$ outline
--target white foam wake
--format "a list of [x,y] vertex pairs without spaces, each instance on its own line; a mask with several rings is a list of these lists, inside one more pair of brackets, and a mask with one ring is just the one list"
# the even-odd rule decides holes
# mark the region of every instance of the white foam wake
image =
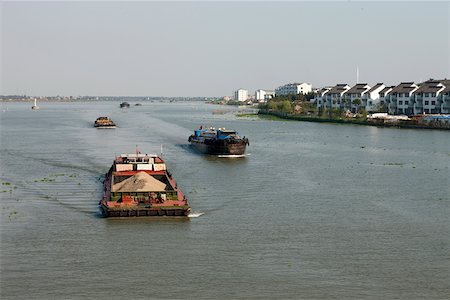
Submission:
[[195,218],[199,217],[205,213],[201,212],[198,212],[200,213],[194,212],[192,212],[188,214],[188,217],[191,218]]
[[246,154],[241,154],[243,155],[217,155],[217,157],[222,158],[241,158],[246,156]]

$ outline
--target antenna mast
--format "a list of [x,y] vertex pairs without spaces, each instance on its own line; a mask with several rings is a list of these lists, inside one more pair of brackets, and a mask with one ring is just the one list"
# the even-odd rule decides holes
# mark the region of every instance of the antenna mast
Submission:
[[356,84],[360,83],[359,82],[359,68],[357,65],[356,72]]

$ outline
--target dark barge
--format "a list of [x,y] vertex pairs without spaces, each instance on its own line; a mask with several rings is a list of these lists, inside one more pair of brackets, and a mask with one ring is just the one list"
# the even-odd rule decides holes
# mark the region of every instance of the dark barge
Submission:
[[249,140],[245,137],[240,137],[235,130],[228,130],[224,128],[215,129],[215,128],[201,129],[195,130],[188,140],[193,148],[202,153],[207,154],[220,156],[239,157],[245,155],[246,147],[249,143]]

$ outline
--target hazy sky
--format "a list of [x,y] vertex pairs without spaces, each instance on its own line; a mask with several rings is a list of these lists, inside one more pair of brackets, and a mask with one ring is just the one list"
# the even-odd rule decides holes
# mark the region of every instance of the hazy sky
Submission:
[[1,79],[0,94],[52,95],[217,96],[231,95],[233,90],[244,87],[252,93],[257,89],[273,89],[288,82],[310,82],[316,87],[341,83],[355,84],[357,65],[360,71],[360,82],[397,84],[401,81],[418,81],[433,78],[450,78],[450,2],[347,2],[1,2]]

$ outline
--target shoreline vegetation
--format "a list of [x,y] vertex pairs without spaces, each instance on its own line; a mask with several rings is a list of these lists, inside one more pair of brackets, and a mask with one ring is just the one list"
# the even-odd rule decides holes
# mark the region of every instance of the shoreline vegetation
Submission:
[[348,109],[332,109],[318,110],[315,104],[309,101],[314,98],[314,93],[309,94],[303,95],[280,96],[270,99],[268,102],[259,104],[259,111],[255,114],[239,114],[240,117],[263,116],[266,120],[268,116],[273,120],[286,120],[310,122],[361,125],[369,126],[386,127],[417,129],[429,129],[450,130],[450,118],[436,117],[428,115],[421,115],[408,117],[404,116],[390,116],[386,114],[386,107],[379,106],[372,116],[363,109],[352,109],[350,105]]
[[[359,125],[383,127],[405,128],[414,129],[431,129],[450,130],[450,124],[436,123],[427,123],[416,120],[403,120],[386,122],[386,120],[378,119],[370,120],[366,118],[344,118],[346,117],[333,118],[303,115],[294,115],[283,112],[263,110],[261,109],[253,116],[265,116],[263,117],[271,116],[270,120],[285,120],[309,122],[327,123]],[[244,117],[251,116],[248,114],[244,115]]]

